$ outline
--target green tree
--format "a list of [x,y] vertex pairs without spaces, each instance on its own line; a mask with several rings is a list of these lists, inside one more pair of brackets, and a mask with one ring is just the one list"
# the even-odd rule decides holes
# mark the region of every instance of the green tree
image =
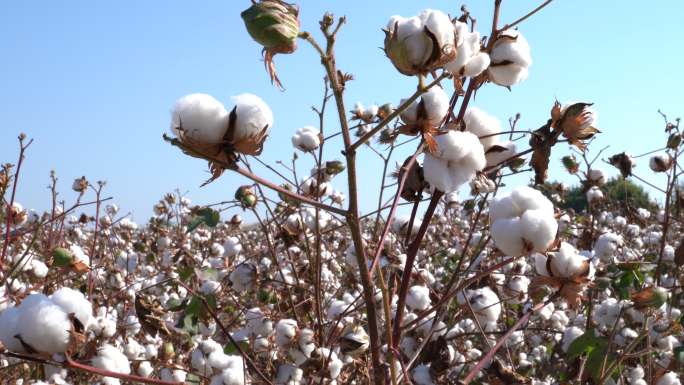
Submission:
[[[600,187],[609,201],[614,203],[619,207],[624,207],[625,203],[634,208],[639,208],[641,207],[652,210],[657,207],[656,203],[651,199],[647,191],[641,186],[628,179],[617,177],[610,180]],[[565,198],[564,202],[560,203],[560,207],[564,209],[572,208],[577,212],[581,212],[587,208],[586,192],[582,185],[577,185],[570,188],[565,194]]]

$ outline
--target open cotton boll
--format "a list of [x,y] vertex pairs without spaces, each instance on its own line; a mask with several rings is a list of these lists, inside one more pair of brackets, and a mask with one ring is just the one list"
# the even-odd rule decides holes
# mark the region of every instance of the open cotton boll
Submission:
[[501,313],[501,301],[495,292],[489,287],[486,286],[481,288],[467,291],[466,295],[475,315],[485,330],[491,331],[496,327],[496,323]]
[[106,344],[99,348],[96,356],[92,360],[92,365],[98,368],[124,374],[130,374],[131,370],[130,367],[130,363],[127,357],[118,349],[112,345]]
[[603,185],[606,181],[606,176],[604,171],[600,169],[591,169],[589,172],[588,176],[589,180],[598,184],[599,185]]
[[61,307],[53,302],[47,297],[41,294],[31,294],[23,300],[19,307],[19,315],[17,320],[18,332],[24,342],[39,352],[50,353],[60,353],[65,351],[68,345],[70,338],[70,331],[72,326],[67,314],[63,311]]
[[467,77],[474,77],[479,75],[486,70],[489,66],[491,62],[490,57],[486,52],[480,52],[475,55],[467,62],[463,68],[463,75]]
[[481,44],[480,34],[476,31],[470,32],[467,24],[459,21],[455,21],[454,25],[456,33],[456,40],[457,46],[455,59],[444,66],[446,70],[457,76],[462,75],[468,77],[473,77],[478,75],[484,71],[490,64],[490,59],[488,54],[484,52],[480,52]]
[[17,323],[20,313],[17,307],[9,307],[0,313],[0,341],[5,348],[11,351],[20,353],[25,351],[19,339],[15,338],[15,335],[19,334]]
[[274,120],[272,112],[269,106],[259,97],[253,94],[245,93],[231,98],[235,105],[232,113],[236,114],[232,134],[234,142],[239,142],[245,139],[253,138],[262,134],[267,134],[273,125]]
[[621,236],[613,233],[609,232],[600,235],[597,240],[595,246],[594,251],[594,255],[603,261],[609,261],[615,254],[618,248],[623,245],[623,240]]
[[562,348],[564,352],[567,352],[570,346],[574,340],[584,334],[584,330],[576,326],[571,326],[566,329],[563,334],[562,341]]
[[485,154],[487,163],[486,162],[486,167],[492,167],[497,165],[505,161],[514,157],[517,153],[517,146],[514,141],[498,142],[496,147],[490,147],[488,151],[487,150]]
[[238,237],[228,237],[223,245],[224,251],[224,255],[227,257],[232,257],[238,254],[242,251],[242,246]]
[[490,202],[490,211],[491,233],[497,247],[506,254],[512,256],[518,256],[532,251],[545,252],[555,238],[558,227],[558,224],[554,216],[553,204],[540,192],[529,187],[523,186],[515,189],[511,192],[497,197]]
[[[418,123],[419,118],[422,118],[429,126],[438,127],[441,123],[448,112],[450,100],[446,92],[439,86],[433,86],[417,100],[410,104],[408,108],[403,111],[400,115],[401,120],[408,125]],[[426,116],[419,116],[419,105],[422,103]],[[401,99],[400,104],[404,103],[406,99]]]
[[656,382],[656,385],[681,385],[681,383],[677,374],[677,373],[671,371],[666,373]]
[[321,142],[318,130],[311,126],[305,126],[305,127],[298,129],[292,138],[293,146],[301,151],[306,152],[310,152],[316,149],[320,146]]
[[409,76],[428,72],[454,59],[456,53],[454,43],[455,29],[449,16],[438,10],[426,9],[417,16],[406,18],[396,15],[391,17],[385,30],[386,35],[384,45],[385,53],[400,73]]
[[462,185],[468,182],[475,177],[476,173],[484,168],[486,161],[483,148],[476,136],[469,132],[449,131],[448,133],[434,137],[438,147],[436,154],[426,153],[424,159],[423,167],[424,177],[432,189],[436,189],[445,193],[456,191]]
[[528,68],[532,62],[529,45],[525,38],[519,31],[508,29],[501,34],[499,38],[495,41],[490,54],[491,63],[488,69],[489,79],[496,84],[508,87],[516,84],[526,79],[528,75]]
[[250,332],[256,336],[269,336],[273,331],[273,322],[269,319],[265,317],[261,309],[257,308],[253,308],[245,311],[245,319],[247,324],[247,328],[251,331]]
[[151,361],[142,361],[139,365],[137,371],[138,375],[142,376],[143,377],[150,377],[154,369],[153,368],[150,362]]
[[275,341],[277,345],[281,347],[285,347],[289,345],[292,340],[295,336],[297,331],[297,322],[292,319],[281,319],[276,323],[275,332]]
[[586,193],[586,198],[589,203],[597,202],[603,199],[604,195],[602,191],[599,187],[595,186],[592,186]]
[[[535,264],[538,274],[557,277],[572,277],[583,272],[586,268],[589,260],[584,256],[578,253],[574,246],[566,242],[562,242],[558,251],[548,253],[551,260],[549,263],[540,259],[535,259]],[[546,269],[547,264],[551,270],[550,272]]]
[[406,299],[406,305],[409,309],[414,310],[425,310],[429,307],[431,302],[429,294],[430,294],[429,290],[426,286],[422,286],[416,285],[409,288]]
[[228,112],[223,104],[208,94],[195,93],[184,96],[177,101],[172,111],[171,129],[176,136],[183,136],[197,142],[208,144],[216,144],[221,143],[227,129],[228,121]]
[[419,364],[412,372],[412,378],[414,382],[418,385],[434,385],[430,372],[430,368],[424,364]]
[[36,259],[33,259],[30,264],[33,275],[37,278],[44,278],[46,277],[49,270],[46,264]]
[[251,289],[256,278],[256,268],[254,265],[247,263],[240,263],[229,275],[229,279],[231,283],[232,288],[239,292],[244,292]]
[[488,136],[484,138],[479,139],[486,151],[490,147],[498,142],[498,136],[491,136],[491,135],[502,132],[500,121],[495,117],[476,107],[471,107],[466,110],[464,117],[464,120],[466,131],[470,132],[478,137]]
[[53,302],[61,307],[64,312],[68,314],[73,313],[84,328],[87,328],[92,319],[92,305],[81,292],[67,287],[63,287],[51,294],[50,298]]

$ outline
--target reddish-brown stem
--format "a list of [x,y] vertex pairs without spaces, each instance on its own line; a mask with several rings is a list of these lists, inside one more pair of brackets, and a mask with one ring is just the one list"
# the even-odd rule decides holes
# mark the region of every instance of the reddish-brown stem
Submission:
[[176,382],[164,381],[159,379],[149,378],[133,375],[115,372],[98,368],[72,360],[67,354],[66,356],[65,367],[106,377],[111,377],[121,379],[127,381],[150,384],[167,385],[181,385],[181,382]]
[[414,154],[406,165],[402,167],[402,172],[398,183],[397,192],[393,200],[390,212],[384,225],[382,234],[377,244],[373,260],[369,272],[371,279],[373,279],[374,271],[378,263],[381,252],[382,252],[384,241],[389,233],[392,221],[394,217],[404,185],[411,168],[415,163],[417,156],[421,153],[423,146],[421,146]]
[[395,319],[393,326],[393,341],[395,349],[398,345],[402,331],[401,327],[406,300],[411,279],[411,274],[413,267],[420,245],[429,225],[431,219],[436,209],[441,198],[445,194],[437,189],[433,194],[418,232],[415,238],[407,251],[406,262],[402,273],[402,277],[398,297]]
[[547,305],[555,297],[551,297],[550,299],[544,302],[541,302],[536,305],[516,322],[497,342],[495,346],[487,352],[487,353],[471,370],[462,383],[468,385],[474,378],[484,367],[489,362],[490,362],[496,352],[500,349],[510,336],[514,332],[529,319],[532,314]]

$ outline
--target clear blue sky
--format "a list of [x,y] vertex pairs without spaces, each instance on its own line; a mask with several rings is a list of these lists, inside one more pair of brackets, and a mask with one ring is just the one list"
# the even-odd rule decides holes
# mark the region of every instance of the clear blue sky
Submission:
[[[27,156],[18,198],[26,206],[44,210],[49,203],[48,178],[50,169],[57,170],[64,198],[72,199],[71,180],[85,174],[90,180],[107,179],[109,192],[124,211],[132,211],[137,222],[145,220],[159,196],[178,187],[197,203],[210,203],[230,198],[243,179],[230,173],[205,188],[198,187],[207,177],[205,163],[184,156],[161,140],[161,134],[168,129],[169,111],[176,98],[191,92],[207,92],[229,105],[230,96],[249,91],[262,97],[274,110],[275,124],[262,157],[269,162],[291,157],[290,137],[297,128],[317,121],[309,106],[320,104],[323,72],[312,49],[303,43],[294,55],[276,57],[279,74],[288,91],[283,93],[271,86],[260,60],[260,48],[250,39],[238,14],[250,1],[43,1],[23,0],[0,4],[0,162],[16,162],[16,134],[24,132],[35,141]],[[511,91],[488,85],[477,96],[475,104],[505,121],[519,111],[522,115],[521,128],[536,128],[547,119],[553,99],[595,101],[602,133],[593,148],[611,145],[608,154],[628,150],[635,155],[663,145],[664,139],[658,107],[673,116],[684,113],[682,72],[684,37],[681,21],[684,7],[682,0],[664,0],[656,2],[613,0],[558,0],[519,27],[530,43],[534,60],[529,79]],[[413,15],[428,7],[458,14],[459,1],[317,1],[301,1],[302,28],[319,37],[317,21],[326,9],[349,19],[341,32],[337,50],[339,68],[354,75],[356,80],[348,84],[347,104],[396,102],[414,92],[415,80],[398,74],[379,48],[384,36],[381,29],[392,14]],[[375,197],[380,166],[369,152],[361,157],[362,197]],[[468,4],[483,34],[488,34],[493,1],[476,0]],[[504,0],[501,21],[511,21],[538,5],[538,1]],[[563,179],[556,163],[567,147],[554,153],[552,177]],[[635,172],[648,175],[647,158],[643,158]],[[365,199],[363,209],[371,209],[375,199]],[[336,128],[334,119],[328,119],[327,132]],[[335,186],[342,189],[345,179],[338,179]]]

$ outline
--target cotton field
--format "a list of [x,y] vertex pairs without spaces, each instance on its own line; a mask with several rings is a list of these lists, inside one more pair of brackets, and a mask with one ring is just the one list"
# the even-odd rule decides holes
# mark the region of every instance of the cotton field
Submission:
[[[525,38],[525,26],[542,17],[549,0],[512,20],[499,18],[506,1],[493,0],[493,26],[478,23],[467,7],[444,10],[427,9],[415,15],[389,15],[377,41],[362,42],[381,46],[397,77],[411,77],[417,87],[380,105],[347,98],[344,91],[358,84],[337,64],[334,47],[354,24],[327,12],[316,25],[304,25],[299,18],[302,7],[279,0],[253,0],[241,15],[247,32],[262,53],[268,79],[287,96],[288,79],[279,76],[275,61],[282,55],[309,55],[312,70],[324,76],[322,102],[313,108],[311,125],[292,127],[260,96],[237,89],[228,101],[201,92],[178,95],[160,139],[178,157],[200,159],[208,164],[207,184],[221,184],[226,173],[241,176],[242,186],[227,186],[231,196],[220,202],[194,202],[178,190],[150,200],[153,217],[137,222],[107,194],[107,183],[82,177],[66,184],[79,197],[71,203],[56,198],[65,185],[54,171],[49,180],[51,207],[43,213],[21,204],[22,165],[39,137],[18,136],[18,159],[2,158],[0,184],[0,384],[94,384],[313,385],[564,384],[677,385],[684,381],[684,219],[683,148],[680,121],[662,112],[654,118],[662,148],[631,156],[627,149],[598,149],[593,142],[597,136],[616,134],[600,130],[599,106],[587,101],[543,100],[544,121],[521,123],[521,117],[498,117],[471,103],[482,87],[510,92],[534,74],[534,45]],[[361,194],[361,152],[373,153],[384,167],[376,169],[379,196]],[[279,144],[268,140],[274,130],[291,132],[291,157],[270,165],[261,156]],[[549,164],[558,159],[564,167],[559,174]],[[645,180],[652,174],[664,182],[657,186]],[[644,188],[661,193],[662,199],[651,199]],[[337,124],[326,126],[324,116],[333,116]],[[557,181],[572,178],[574,186]]]

